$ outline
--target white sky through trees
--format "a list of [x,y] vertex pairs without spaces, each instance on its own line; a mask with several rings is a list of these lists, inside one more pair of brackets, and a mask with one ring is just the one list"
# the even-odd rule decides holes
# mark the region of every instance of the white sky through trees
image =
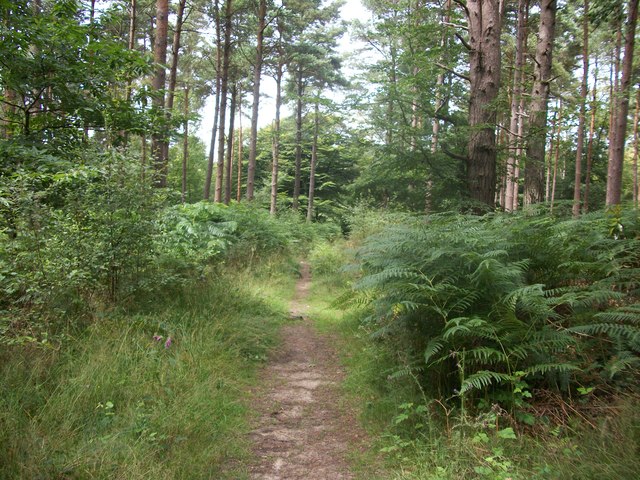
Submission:
[[[275,115],[275,79],[263,73],[261,84],[261,89],[259,119],[259,129],[273,122]],[[201,121],[196,134],[205,143],[208,152],[210,143],[214,109],[215,98],[211,95],[207,100],[203,109],[200,113]],[[360,0],[347,0],[341,10],[341,17],[342,21],[364,20],[371,15],[362,4]],[[357,41],[351,38],[348,30],[339,42],[338,52],[343,55],[353,52]],[[244,131],[250,126],[250,107],[251,97],[250,93],[245,93],[243,104],[242,127]],[[282,104],[282,118],[293,114],[288,105]],[[236,126],[238,126],[238,120],[236,116]]]

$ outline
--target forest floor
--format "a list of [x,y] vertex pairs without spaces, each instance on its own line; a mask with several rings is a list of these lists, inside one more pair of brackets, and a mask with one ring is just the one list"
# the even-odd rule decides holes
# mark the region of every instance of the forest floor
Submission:
[[297,282],[295,295],[290,306],[291,321],[281,329],[281,345],[274,351],[262,373],[260,385],[253,393],[253,406],[258,413],[255,428],[251,434],[257,462],[249,468],[250,478],[258,480],[296,480],[300,479],[329,480],[352,479],[356,476],[350,468],[349,457],[351,452],[366,449],[368,442],[366,434],[358,424],[357,413],[343,398],[340,387],[345,375],[335,349],[336,341],[331,335],[318,332],[307,315],[308,306],[305,301],[309,293],[311,278],[309,265],[303,262],[301,266],[301,277]]

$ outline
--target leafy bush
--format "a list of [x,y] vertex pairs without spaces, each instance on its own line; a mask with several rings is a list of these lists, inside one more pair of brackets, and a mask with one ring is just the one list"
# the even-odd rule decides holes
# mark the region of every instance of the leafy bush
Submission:
[[341,245],[336,245],[335,243],[321,242],[315,245],[310,252],[309,256],[309,260],[313,274],[322,275],[330,275],[338,273],[341,268],[346,262],[346,258],[344,250]]

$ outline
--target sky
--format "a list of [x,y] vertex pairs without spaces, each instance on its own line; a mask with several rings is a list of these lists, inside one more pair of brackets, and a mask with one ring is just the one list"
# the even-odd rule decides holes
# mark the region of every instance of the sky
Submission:
[[[271,123],[275,116],[275,80],[269,76],[263,75],[261,82],[260,108],[258,117],[259,121],[259,128],[263,127]],[[211,131],[213,125],[214,97],[212,96],[207,99],[204,109],[200,112],[201,120],[197,133],[198,137],[205,143],[208,152],[210,143]],[[360,0],[347,0],[341,11],[341,19],[347,21],[366,18],[369,14],[362,4]],[[353,50],[354,46],[354,41],[347,32],[340,40],[338,51],[341,53],[347,53]],[[245,106],[241,121],[243,130],[250,126],[250,106]],[[293,112],[285,105],[283,105],[281,114],[283,118]],[[238,119],[236,116],[236,125],[238,125]]]

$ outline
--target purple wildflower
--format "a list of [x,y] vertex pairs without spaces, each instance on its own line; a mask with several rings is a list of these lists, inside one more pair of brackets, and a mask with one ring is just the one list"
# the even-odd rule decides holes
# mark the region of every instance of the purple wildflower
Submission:
[[172,338],[169,336],[166,341],[164,345],[164,346],[166,349],[170,348],[170,347],[172,343]]
[[163,338],[163,337],[159,335],[155,335],[152,337],[155,342],[160,342]]

